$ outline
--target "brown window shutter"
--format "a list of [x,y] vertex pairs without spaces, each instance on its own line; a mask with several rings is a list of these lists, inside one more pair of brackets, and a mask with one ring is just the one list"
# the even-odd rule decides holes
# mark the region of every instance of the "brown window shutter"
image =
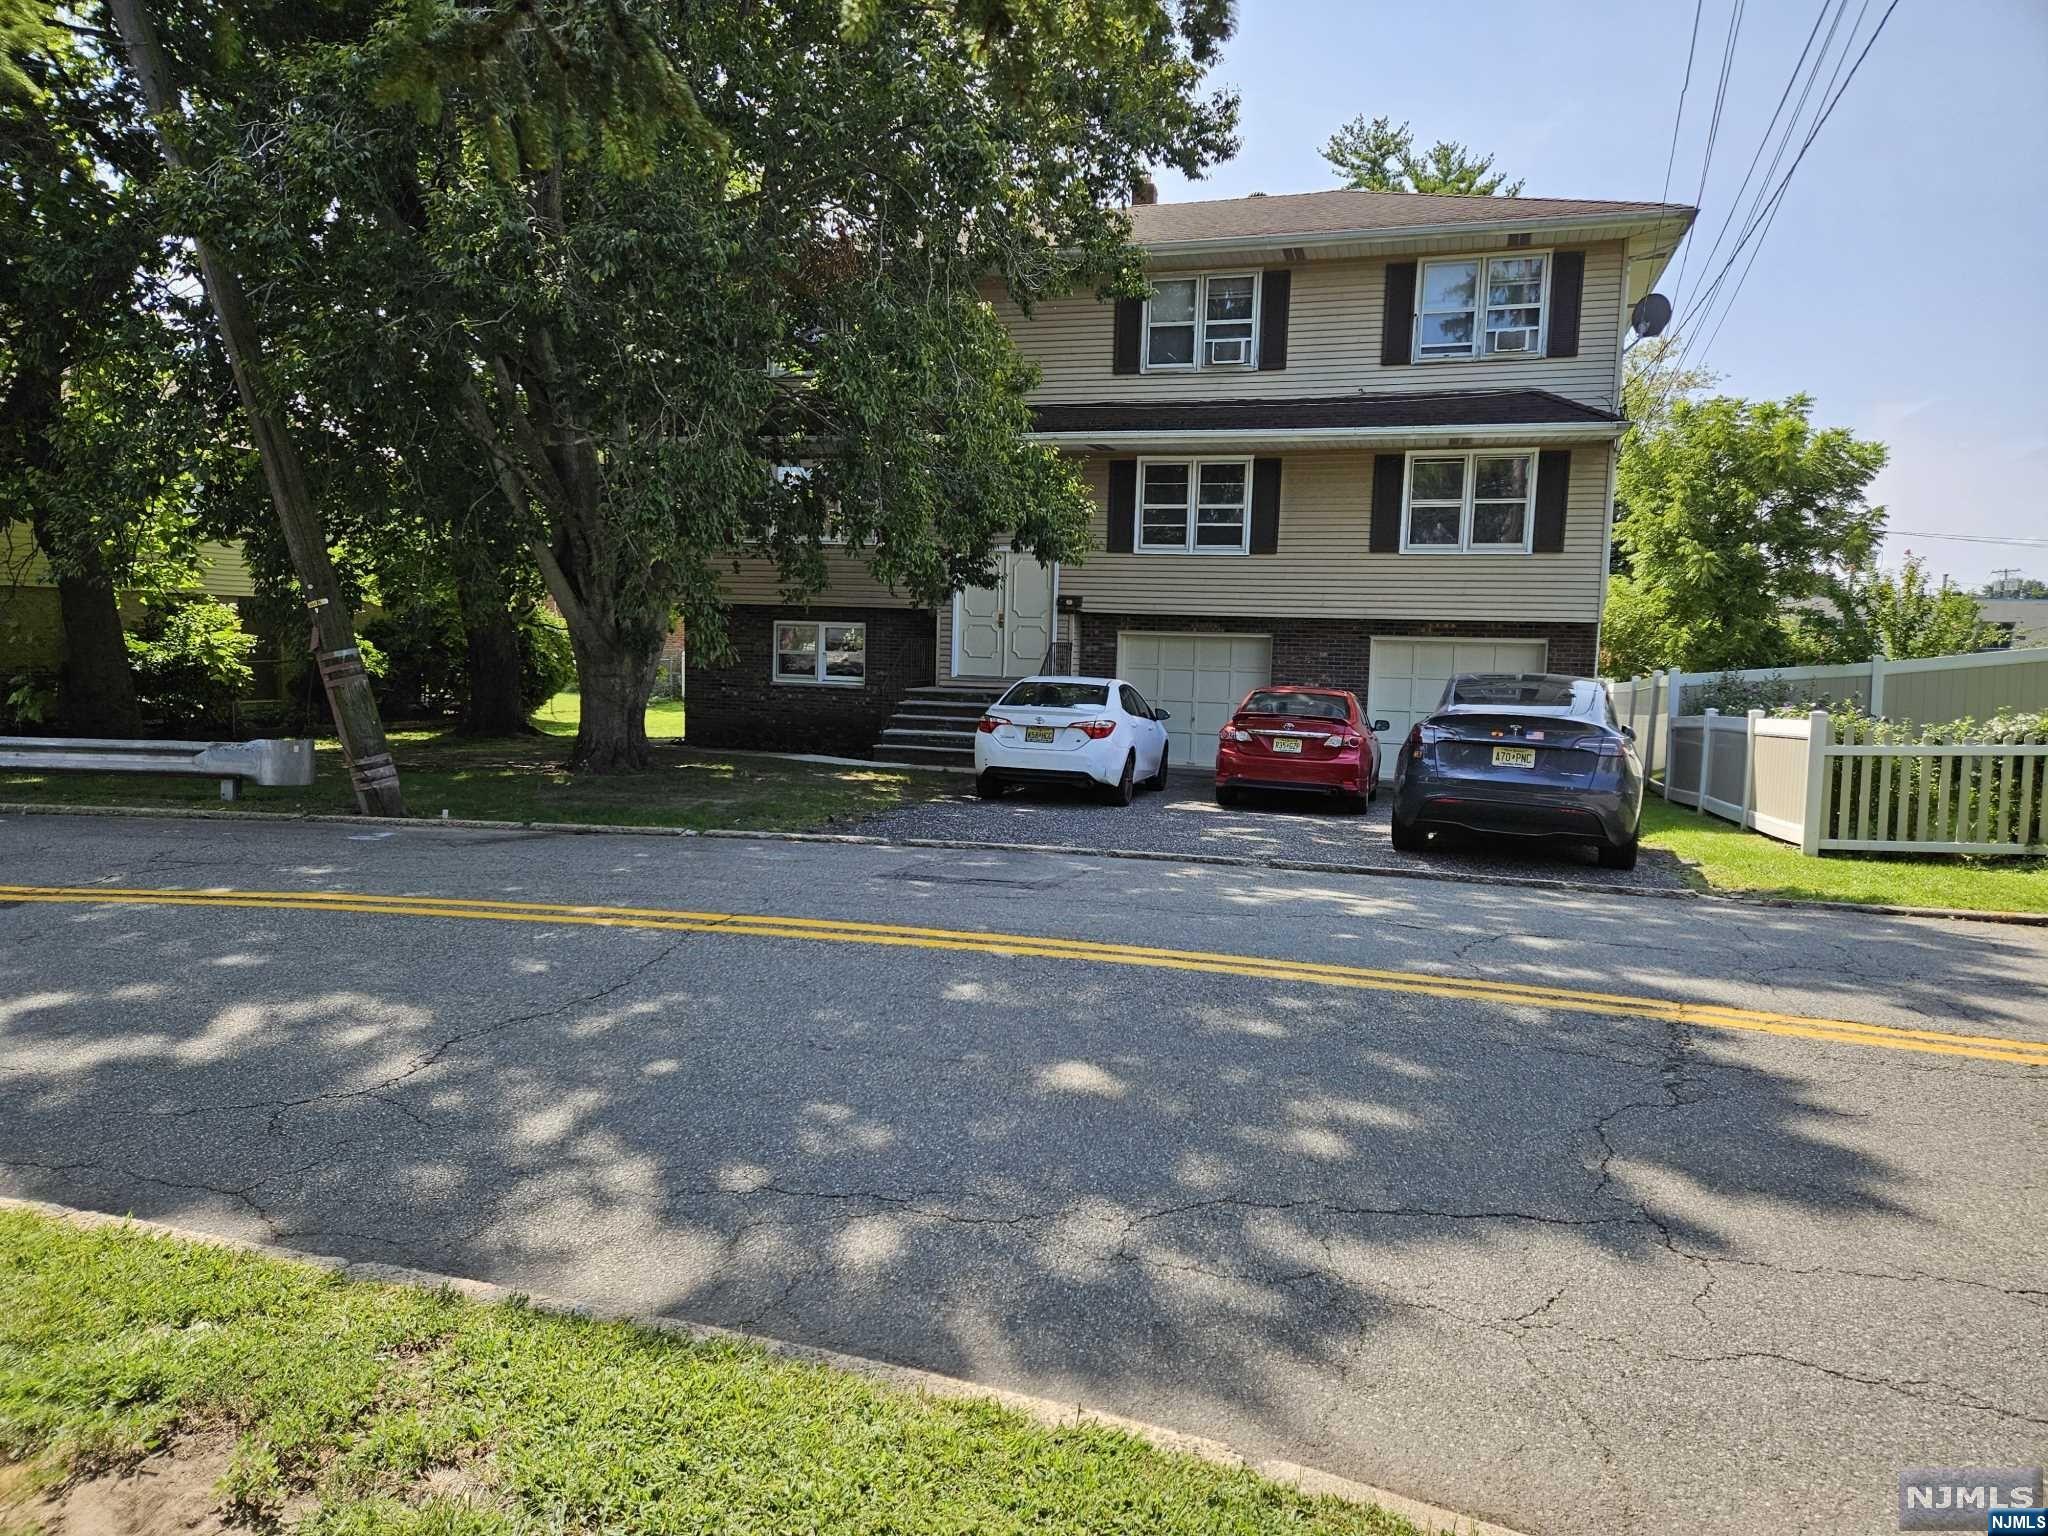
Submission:
[[1414,313],[1417,275],[1417,262],[1387,263],[1384,270],[1384,295],[1381,362],[1383,366],[1407,365],[1412,361]]
[[1578,356],[1585,258],[1584,250],[1559,250],[1553,255],[1546,355],[1554,358]]
[[1118,375],[1137,374],[1140,370],[1140,352],[1142,336],[1143,300],[1134,298],[1120,298],[1115,301],[1113,351],[1113,372]]
[[1563,551],[1572,453],[1568,450],[1542,450],[1538,457],[1535,515],[1532,546],[1534,552],[1554,553]]
[[1404,495],[1405,455],[1399,452],[1376,454],[1373,463],[1373,485],[1370,518],[1369,552],[1395,554],[1400,552],[1402,504]]
[[1258,458],[1253,464],[1249,552],[1254,555],[1275,554],[1278,548],[1282,462],[1279,458]]
[[1117,459],[1108,464],[1108,507],[1106,548],[1108,553],[1133,553],[1135,540],[1137,481],[1137,463],[1135,459]]
[[1261,280],[1258,371],[1279,371],[1286,369],[1290,312],[1292,271],[1286,267],[1265,270]]

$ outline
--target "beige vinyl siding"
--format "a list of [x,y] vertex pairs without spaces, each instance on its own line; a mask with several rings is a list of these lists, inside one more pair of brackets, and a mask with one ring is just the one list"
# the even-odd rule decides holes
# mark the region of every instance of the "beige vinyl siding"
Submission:
[[[1604,442],[1573,445],[1564,551],[1531,555],[1375,554],[1368,552],[1373,453],[1356,451],[1285,455],[1283,461],[1278,551],[1271,555],[1091,554],[1085,564],[1062,568],[1061,593],[1080,597],[1088,611],[1291,617],[1595,622],[1604,586],[1605,527],[1610,449]],[[1091,542],[1099,552],[1106,541],[1106,459],[1090,458],[1083,471],[1098,501]]]
[[[1587,246],[1578,355],[1574,358],[1485,358],[1382,367],[1380,357],[1385,260],[1307,262],[1293,269],[1287,368],[1275,371],[1223,368],[1119,376],[1112,372],[1112,304],[1085,294],[1041,302],[1029,319],[999,291],[990,298],[1021,352],[1041,367],[1044,376],[1032,399],[1043,402],[1283,397],[1339,394],[1355,390],[1405,392],[1495,389],[1543,389],[1611,412],[1617,406],[1624,270],[1622,242]],[[1474,251],[1499,250],[1497,245],[1474,243]]]
[[[828,549],[824,552],[829,574],[827,588],[805,599],[816,606],[917,607],[907,596],[895,593],[872,575],[864,560],[853,551]],[[724,564],[720,572],[721,596],[731,604],[785,604],[788,600],[773,561],[763,558],[744,558]]]
[[[256,596],[254,581],[238,543],[207,541],[196,546],[198,571],[195,589],[222,599]],[[51,587],[55,585],[48,563],[35,543],[26,521],[0,526],[0,586]]]

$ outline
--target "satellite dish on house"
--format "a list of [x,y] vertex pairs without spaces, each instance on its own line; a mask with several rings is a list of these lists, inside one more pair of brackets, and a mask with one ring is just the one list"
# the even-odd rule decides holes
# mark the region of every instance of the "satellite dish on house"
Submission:
[[1655,337],[1663,332],[1672,318],[1672,304],[1663,294],[1652,292],[1637,301],[1631,312],[1631,326],[1639,337]]

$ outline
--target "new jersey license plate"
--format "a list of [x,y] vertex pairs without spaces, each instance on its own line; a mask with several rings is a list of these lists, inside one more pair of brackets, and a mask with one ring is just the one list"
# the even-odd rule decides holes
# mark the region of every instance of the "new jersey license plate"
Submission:
[[1535,766],[1536,754],[1534,749],[1502,746],[1497,746],[1492,749],[1492,764],[1496,766],[1531,768]]
[[1290,737],[1273,737],[1271,743],[1274,751],[1278,753],[1299,755],[1303,749],[1301,739]]
[[1051,744],[1055,738],[1055,728],[1048,726],[1026,726],[1025,731],[1026,744]]

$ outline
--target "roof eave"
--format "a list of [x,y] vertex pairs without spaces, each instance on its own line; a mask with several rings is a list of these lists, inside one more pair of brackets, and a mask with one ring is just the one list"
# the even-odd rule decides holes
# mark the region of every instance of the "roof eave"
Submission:
[[1233,446],[1330,448],[1398,441],[1433,447],[1446,440],[1521,444],[1569,441],[1615,441],[1627,430],[1626,421],[1565,423],[1305,428],[1250,428],[1147,429],[1130,431],[1068,430],[1026,433],[1027,440],[1058,447],[1095,447],[1104,451],[1208,449]]
[[1697,211],[1676,207],[1667,212],[1639,212],[1598,216],[1536,215],[1524,218],[1305,233],[1265,233],[1200,240],[1134,241],[1149,254],[1173,257],[1223,255],[1250,250],[1290,247],[1308,251],[1333,247],[1395,248],[1423,240],[1515,233],[1544,227],[1616,237],[1678,225],[1678,234],[1691,224]]

